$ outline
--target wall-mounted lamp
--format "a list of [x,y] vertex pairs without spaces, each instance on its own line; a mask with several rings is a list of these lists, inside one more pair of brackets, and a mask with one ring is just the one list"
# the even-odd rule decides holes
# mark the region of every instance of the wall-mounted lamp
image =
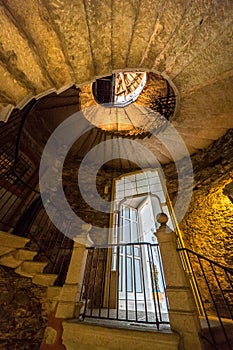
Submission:
[[232,182],[226,185],[223,189],[223,194],[227,196],[228,196],[228,197],[233,204],[233,180]]

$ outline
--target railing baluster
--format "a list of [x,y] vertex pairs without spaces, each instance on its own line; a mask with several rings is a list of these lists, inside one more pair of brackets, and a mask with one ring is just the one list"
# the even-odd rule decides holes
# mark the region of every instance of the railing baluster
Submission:
[[143,288],[144,302],[145,308],[144,306],[145,312],[146,322],[148,322],[148,318],[147,305],[146,294],[145,277],[143,266],[143,257],[142,246],[140,243],[140,252],[141,264],[140,263],[141,268],[142,282]]
[[210,264],[216,280],[218,286],[220,291],[225,305],[228,311],[231,318],[232,318],[232,313],[228,303],[226,299],[222,288],[217,275],[213,265],[212,263]]
[[132,249],[133,265],[133,276],[134,292],[134,297],[135,311],[135,315],[136,321],[138,320],[137,309],[137,290],[136,279],[135,262],[135,251],[134,253],[135,248],[135,244],[132,244]]
[[124,250],[124,255],[122,256],[125,256],[125,298],[126,314],[126,319],[128,322],[128,281],[127,276],[128,278],[128,273],[127,256],[127,251],[128,245],[124,245],[123,247],[125,251]]
[[103,305],[104,295],[105,276],[106,272],[107,260],[108,249],[107,248],[103,248],[104,253],[103,266],[102,270],[101,287],[101,294],[99,306],[99,317],[101,317],[102,305]]
[[[201,302],[204,313],[209,330],[212,341],[214,345],[218,348],[217,342],[214,335],[211,324],[209,320],[209,317],[206,311],[205,304],[203,300],[202,296],[193,266],[190,255],[196,258],[206,285],[207,289],[217,316],[217,318],[229,350],[232,349],[230,341],[220,313],[215,299],[215,295],[216,291],[212,291],[212,289],[208,279],[207,275],[209,276],[210,272],[212,271],[215,283],[223,298],[224,301],[225,299],[224,293],[220,281],[216,272],[215,267],[221,268],[224,272],[231,286],[231,280],[228,274],[233,274],[233,270],[231,273],[231,269],[225,267],[205,257],[186,248],[180,248],[176,249],[181,252],[182,251],[186,251],[189,262],[191,269],[198,294],[198,297]],[[210,269],[208,274],[206,274],[205,268],[202,262],[207,262]],[[232,314],[230,309],[231,316]]]
[[109,272],[109,279],[108,294],[108,308],[107,315],[109,319],[110,316],[110,307],[111,295],[111,291],[112,275],[112,250],[110,256]]
[[150,249],[150,255],[149,262],[151,269],[151,282],[153,297],[155,313],[157,329],[159,329],[159,322],[156,303],[155,297],[155,293],[154,288],[156,288],[156,296],[158,308],[160,320],[161,322],[162,318],[160,306],[158,291],[158,284],[156,280],[156,275],[154,259],[153,255],[152,246],[148,244],[146,248]]
[[90,290],[90,284],[92,272],[94,260],[95,250],[95,248],[93,248],[89,250],[92,251],[91,262],[90,266],[90,270],[87,283],[87,291],[85,291],[85,299],[86,297],[85,301],[83,315],[83,320],[86,316],[87,309],[89,296]]
[[119,291],[120,293],[119,286],[119,278],[121,278],[119,271],[120,265],[120,248],[121,247],[117,246],[117,264],[116,262],[117,269],[116,274],[117,272],[117,277],[116,275],[117,281],[117,293],[116,308],[117,306],[116,315],[117,320],[119,317]]
[[[94,296],[95,298],[96,286],[96,281],[98,269],[99,263],[100,252],[100,248],[97,248],[96,251],[96,256],[97,254],[96,261],[97,259],[96,264],[96,266],[94,276],[93,282],[92,295],[91,309],[90,314],[92,317],[93,311],[93,305],[95,301]],[[98,298],[98,295],[97,296]]]

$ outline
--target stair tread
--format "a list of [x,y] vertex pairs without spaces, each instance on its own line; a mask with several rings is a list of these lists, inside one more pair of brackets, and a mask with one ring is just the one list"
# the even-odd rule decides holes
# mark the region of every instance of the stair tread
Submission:
[[0,231],[0,245],[3,246],[14,248],[23,248],[29,241],[29,239],[27,238],[22,237],[15,235],[2,231]]
[[15,256],[11,253],[4,255],[0,257],[0,265],[7,266],[7,267],[16,268],[21,265],[22,261],[23,260],[20,260],[14,257]]
[[34,258],[38,253],[35,251],[28,250],[26,249],[21,248],[16,250],[15,249],[14,256],[17,258],[21,260],[33,260]]
[[4,246],[0,246],[0,257],[1,257],[5,255],[15,251],[15,248],[8,247]]
[[32,279],[33,283],[38,284],[44,286],[53,286],[53,285],[56,280],[58,276],[57,274],[51,274],[41,273],[37,273]]
[[25,261],[23,261],[21,265],[21,270],[30,273],[42,273],[44,269],[47,265],[49,263],[45,262],[43,262],[27,260]]

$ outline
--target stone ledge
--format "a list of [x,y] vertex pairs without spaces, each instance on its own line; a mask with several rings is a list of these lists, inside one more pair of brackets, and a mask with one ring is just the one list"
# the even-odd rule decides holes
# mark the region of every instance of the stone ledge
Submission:
[[78,349],[82,350],[87,349],[99,350],[103,349],[108,350],[126,350],[150,350],[155,348],[155,343],[159,350],[178,350],[178,346],[180,338],[178,334],[170,331],[163,332],[153,331],[138,330],[113,328],[109,323],[108,327],[72,321],[63,321],[63,343],[66,347],[67,350],[74,350]]

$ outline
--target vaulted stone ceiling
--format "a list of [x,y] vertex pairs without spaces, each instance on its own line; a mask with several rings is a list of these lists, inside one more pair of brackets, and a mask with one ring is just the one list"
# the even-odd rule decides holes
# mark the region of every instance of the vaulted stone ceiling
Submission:
[[[78,87],[119,70],[136,69],[155,72],[168,79],[176,94],[177,104],[175,113],[171,120],[188,147],[190,153],[207,146],[220,137],[233,125],[233,101],[232,97],[233,77],[233,39],[233,4],[232,0],[136,0],[132,1],[112,0],[27,0],[0,0],[0,106],[1,120],[6,121],[13,108],[23,108],[33,97],[37,99],[52,92],[60,93],[74,84]],[[156,154],[161,145],[151,142],[145,145]],[[163,162],[170,161],[165,149],[160,156]],[[169,132],[165,130],[164,138],[169,138]],[[173,140],[175,148],[177,140]]]

